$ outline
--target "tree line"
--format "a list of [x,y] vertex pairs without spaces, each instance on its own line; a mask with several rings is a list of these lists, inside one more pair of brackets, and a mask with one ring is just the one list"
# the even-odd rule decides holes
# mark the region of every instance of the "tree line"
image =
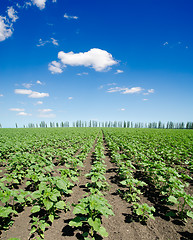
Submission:
[[[164,129],[193,129],[193,122],[186,122],[188,123],[180,122],[176,123],[171,121],[164,123],[160,121],[158,122],[152,122],[146,123],[127,121],[104,121],[102,122],[93,120],[87,121],[78,120],[71,123],[69,121],[61,122],[62,123],[54,122],[46,123],[45,121],[41,121],[40,124],[28,123],[30,124],[24,125],[22,126],[25,128],[45,128],[50,127],[48,128],[59,127],[103,127],[122,128],[145,128]],[[18,128],[18,124],[16,122],[15,127]],[[1,125],[0,123],[0,127],[2,127]]]

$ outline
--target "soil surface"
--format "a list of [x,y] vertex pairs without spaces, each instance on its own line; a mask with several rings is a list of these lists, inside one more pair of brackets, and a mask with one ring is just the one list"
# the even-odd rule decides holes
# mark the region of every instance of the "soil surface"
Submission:
[[[188,240],[193,239],[193,221],[189,220],[187,223],[183,223],[177,219],[165,216],[166,211],[168,211],[168,206],[164,206],[156,192],[151,186],[143,189],[143,194],[140,198],[140,203],[145,203],[156,208],[155,220],[149,219],[148,218],[147,223],[140,223],[132,214],[132,205],[121,198],[117,191],[118,189],[122,189],[117,178],[117,174],[116,172],[117,168],[115,164],[111,162],[110,155],[104,139],[105,155],[105,163],[107,171],[105,176],[110,186],[109,191],[103,192],[104,196],[112,206],[113,211],[115,215],[108,218],[102,218],[102,224],[110,235],[104,239],[115,240],[159,240]],[[53,224],[45,231],[45,240],[63,240],[67,239],[72,240],[81,239],[81,231],[77,228],[70,227],[68,224],[71,219],[75,217],[73,213],[73,206],[68,212],[61,211],[59,214],[59,218],[54,220]],[[36,239],[34,238],[30,238],[30,232],[31,228],[30,223],[31,219],[30,215],[31,215],[30,211],[31,207],[26,207],[18,216],[14,218],[14,223],[10,229],[1,233],[0,239],[7,240],[10,238],[19,238],[22,240]],[[96,144],[96,140],[91,151],[88,155],[84,162],[84,168],[81,168],[81,173],[78,184],[72,188],[73,192],[66,200],[69,204],[76,204],[86,193],[86,184],[89,180],[85,178],[85,174],[89,173],[91,168],[93,153]],[[98,240],[103,239],[99,235]]]

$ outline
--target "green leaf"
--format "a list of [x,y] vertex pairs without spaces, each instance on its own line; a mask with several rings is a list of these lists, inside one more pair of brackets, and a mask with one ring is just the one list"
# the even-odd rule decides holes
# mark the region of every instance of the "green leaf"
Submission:
[[50,214],[49,216],[49,220],[53,223],[54,219],[54,215]]
[[50,227],[48,226],[50,225],[43,220],[40,221],[40,225],[39,225],[41,230],[44,232],[46,227]]
[[33,227],[30,232],[30,234],[34,234],[32,233],[36,232],[36,228],[34,227]]
[[51,201],[56,202],[57,200],[57,195],[53,194],[52,193],[49,197]]
[[60,189],[66,189],[66,185],[65,181],[61,180],[58,180],[56,183],[57,187]]
[[143,215],[143,211],[139,208],[137,209],[136,210],[136,214],[139,215]]
[[65,204],[66,205],[64,201],[60,201],[56,203],[56,208],[60,209],[64,209]]
[[168,201],[169,201],[173,203],[178,203],[178,200],[173,196],[169,196]]
[[99,234],[103,237],[108,237],[108,233],[104,227],[102,226],[101,226],[98,231]]
[[18,238],[10,238],[7,240],[21,240]]
[[86,207],[83,205],[82,207],[80,204],[78,205],[74,208],[73,213],[73,214],[77,215],[75,214],[83,214],[83,215],[88,213],[88,210],[84,208]]
[[82,226],[83,222],[82,222],[80,217],[75,217],[74,219],[69,222],[69,226],[73,226],[77,227]]
[[96,218],[94,222],[92,218],[89,218],[88,221],[89,225],[93,227],[94,231],[98,231],[101,225],[101,222],[99,218]]
[[41,191],[41,192],[47,188],[47,183],[45,182],[41,182],[39,185],[39,191]]
[[26,182],[26,186],[28,186],[32,183],[29,181],[28,181]]
[[38,205],[36,205],[32,207],[31,212],[34,213],[41,211],[40,210],[40,206]]
[[36,191],[32,193],[31,196],[33,199],[37,199],[41,197],[42,195],[40,191]]
[[45,208],[46,206],[46,210],[52,209],[50,208],[53,206],[53,202],[49,201],[48,199],[44,199],[43,201]]
[[187,216],[193,219],[193,212],[191,211],[187,211]]

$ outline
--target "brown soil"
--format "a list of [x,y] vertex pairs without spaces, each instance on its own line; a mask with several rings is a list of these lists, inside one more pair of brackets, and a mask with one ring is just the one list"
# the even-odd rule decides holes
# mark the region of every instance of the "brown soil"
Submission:
[[[193,221],[190,220],[185,224],[174,218],[165,217],[165,212],[169,209],[161,203],[159,197],[152,187],[143,189],[143,194],[140,199],[140,203],[147,203],[156,208],[155,220],[148,219],[147,223],[141,223],[135,219],[131,212],[132,205],[121,198],[117,193],[117,189],[122,189],[118,184],[116,171],[117,167],[112,163],[110,161],[109,153],[104,141],[105,151],[105,162],[107,171],[106,174],[106,178],[111,190],[104,192],[104,196],[112,206],[115,216],[111,216],[107,219],[103,217],[103,225],[109,234],[108,238],[104,239],[115,240],[166,240],[188,240],[193,239],[193,226],[192,228]],[[69,212],[60,212],[60,218],[56,219],[50,227],[45,231],[45,240],[63,240],[67,239],[72,240],[80,239],[80,232],[77,228],[73,228],[68,225],[69,221],[74,218],[73,211],[73,206]],[[12,237],[19,238],[22,240],[30,239],[30,207],[27,208],[16,217],[15,217],[13,226],[8,230],[3,232],[0,239],[7,240]],[[77,184],[73,189],[72,195],[66,199],[69,204],[75,203],[85,195],[86,191],[85,184],[89,181],[85,178],[85,174],[89,172],[91,168],[92,156],[96,142],[96,140],[93,148],[84,162],[84,168],[81,169],[81,175]],[[99,237],[98,240],[103,239]]]

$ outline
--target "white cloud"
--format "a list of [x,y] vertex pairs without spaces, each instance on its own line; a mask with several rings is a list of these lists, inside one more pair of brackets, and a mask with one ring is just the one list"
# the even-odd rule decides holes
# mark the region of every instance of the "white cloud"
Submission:
[[148,101],[148,99],[143,99],[143,101]]
[[45,8],[45,4],[47,0],[32,0],[32,3],[35,5],[41,10]]
[[38,109],[39,112],[43,113],[47,113],[53,111],[52,109]]
[[32,6],[32,3],[30,2],[26,2],[22,5],[19,5],[17,2],[16,5],[19,9],[24,9],[25,8],[26,9],[31,6]]
[[148,89],[147,92],[143,93],[143,95],[149,95],[150,93],[154,93],[156,91],[153,89]]
[[53,44],[57,46],[59,45],[57,40],[53,38],[51,38]]
[[74,98],[72,97],[68,97],[68,100],[72,100]]
[[115,88],[111,88],[106,91],[111,93],[114,92],[121,92],[121,94],[130,94],[139,93],[144,90],[140,87],[125,88],[119,87],[113,87]]
[[9,19],[10,17],[12,22],[16,22],[16,21],[19,17],[17,15],[17,10],[16,12],[12,6],[10,8],[9,6],[7,12],[9,17]]
[[36,105],[40,105],[44,103],[42,101],[38,101],[34,104]]
[[16,89],[13,91],[17,94],[21,94],[28,95],[29,98],[39,98],[48,97],[49,95],[48,93],[44,93],[36,92],[31,90],[23,89]]
[[36,83],[42,85],[43,83],[41,81],[37,80]]
[[[97,48],[93,48],[86,52],[75,53],[71,51],[71,52],[66,53],[62,51],[58,52],[58,57],[61,61],[63,65],[62,67],[66,67],[66,65],[75,66],[80,66],[91,67],[95,69],[96,71],[100,71],[109,70],[111,66],[117,64],[118,62],[114,60],[111,54],[104,50],[102,50]],[[49,64],[49,70],[53,73],[58,72],[56,73],[61,73],[62,71],[60,63],[59,63],[55,61],[51,61],[53,62]]]
[[28,95],[32,93],[32,90],[22,89],[16,89],[14,90],[15,94],[24,94]]
[[86,72],[81,72],[83,73],[79,73],[76,75],[80,76],[84,75],[88,75],[88,73]]
[[20,112],[16,115],[23,116],[31,116],[32,114],[24,112]]
[[148,93],[154,93],[156,91],[154,89],[150,89],[149,88]]
[[113,87],[115,88],[110,88],[106,91],[108,92],[112,92],[110,93],[115,92],[119,92],[124,91],[128,88],[117,87]]
[[52,74],[61,73],[63,72],[62,67],[60,63],[56,61],[51,61],[53,62],[49,63],[48,68],[51,72]]
[[70,16],[66,14],[64,14],[64,18],[69,19],[78,19],[78,17],[76,16]]
[[123,73],[125,71],[121,70],[117,69],[119,70],[116,70],[115,74]]
[[33,91],[29,96],[29,98],[40,98],[47,97],[50,95],[47,93],[42,93]]
[[119,110],[124,111],[127,109],[122,108]]
[[22,85],[26,88],[32,88],[30,87],[34,84],[28,83],[23,83]]
[[143,89],[140,87],[134,87],[132,88],[128,89],[130,88],[124,89],[126,90],[121,93],[123,94],[127,94],[140,93]]
[[47,39],[47,41],[43,41],[40,37],[38,44],[35,46],[39,47],[43,46],[49,42]]
[[12,24],[10,24],[6,17],[4,17],[0,16],[0,41],[3,41],[8,38],[13,34],[13,31]]
[[163,44],[164,46],[168,45],[168,42],[166,42]]
[[16,111],[21,112],[25,111],[25,109],[17,108],[11,108],[8,110],[12,111]]
[[48,43],[52,43],[54,45],[58,46],[59,45],[57,40],[53,38],[50,38],[50,40],[47,40],[43,41],[40,37],[38,44],[35,46],[40,47],[46,45]]
[[5,95],[1,94],[0,93],[0,97],[3,97]]

